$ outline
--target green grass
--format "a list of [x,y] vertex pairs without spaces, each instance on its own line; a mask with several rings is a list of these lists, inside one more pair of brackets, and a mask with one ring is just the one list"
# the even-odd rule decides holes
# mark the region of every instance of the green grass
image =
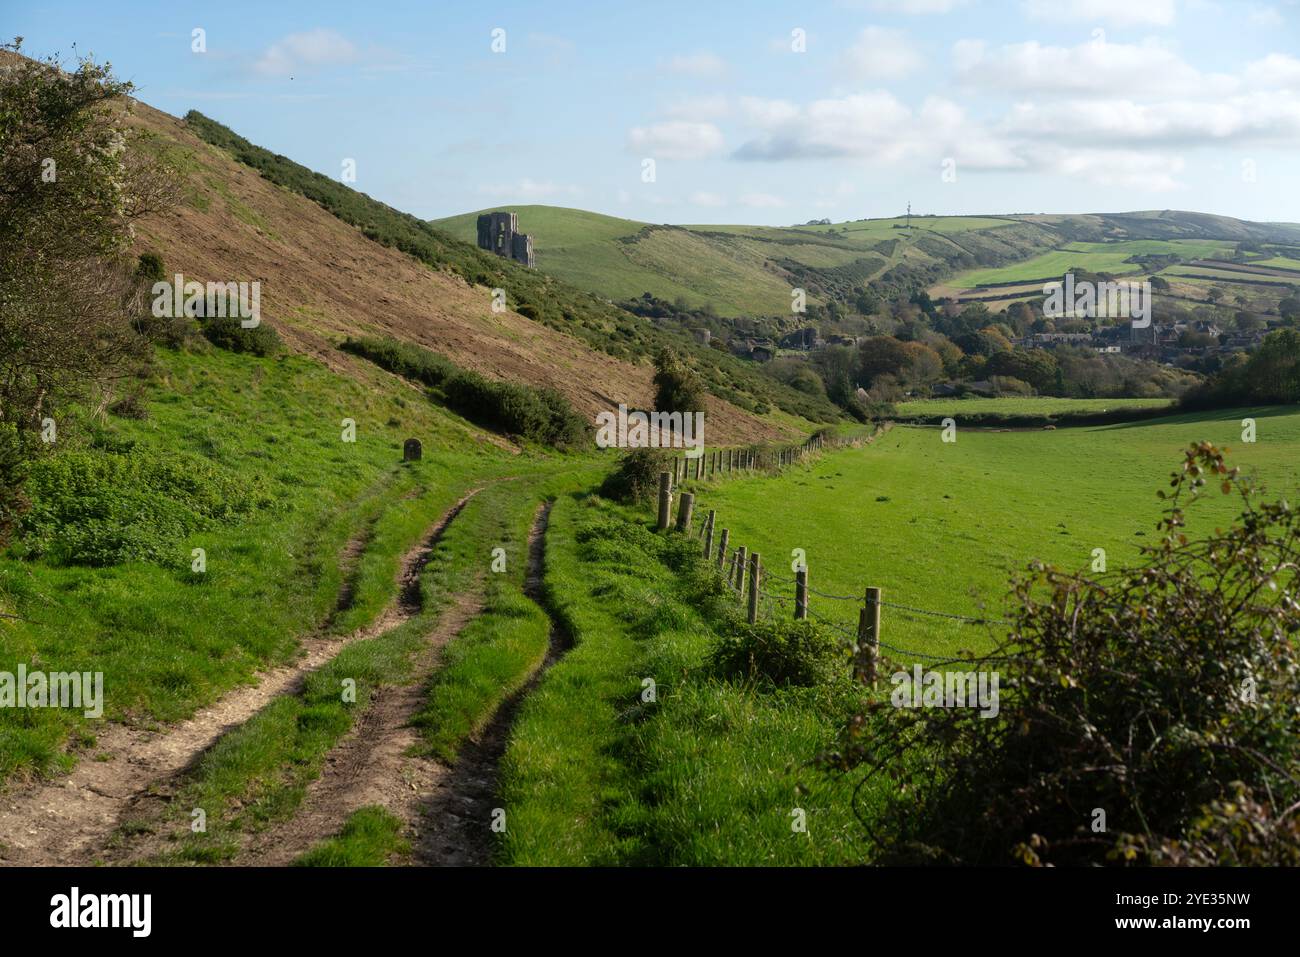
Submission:
[[[1300,413],[1284,407],[1177,416],[1115,426],[1004,433],[958,431],[956,443],[943,443],[940,429],[897,427],[866,448],[833,453],[774,479],[735,479],[697,498],[695,509],[718,509],[718,528],[729,527],[732,546],[743,545],[762,554],[774,590],[789,595],[792,548],[806,549],[812,588],[834,595],[859,596],[867,585],[883,587],[885,601],[975,617],[1003,614],[1011,575],[1036,557],[1073,569],[1089,568],[1095,548],[1105,549],[1110,565],[1134,559],[1138,544],[1152,541],[1162,505],[1156,496],[1189,441],[1209,440],[1232,449],[1229,461],[1259,475],[1277,495],[1293,496],[1300,479]],[[883,640],[907,650],[936,656],[989,647],[993,636],[985,627],[886,608]],[[1235,515],[1234,504],[1213,494],[1192,509],[1188,521],[1193,530]],[[852,629],[857,614],[853,604],[814,597],[812,609]],[[1242,418],[1257,420],[1258,442],[1241,443]]]
[[[352,642],[307,678],[300,694],[279,696],[245,723],[227,733],[203,755],[165,812],[181,834],[178,843],[161,860],[203,863],[229,859],[237,853],[244,835],[290,817],[299,806],[311,781],[318,777],[327,753],[340,741],[380,687],[404,683],[412,679],[412,661],[451,595],[472,587],[478,571],[441,546],[435,550],[421,577],[422,610],[411,619],[378,636]],[[459,497],[458,490],[448,488],[435,495],[401,501],[392,508],[423,515],[425,528]],[[186,827],[192,808],[203,808],[207,817],[207,832],[193,833]],[[355,700],[344,692],[354,688]]]
[[[436,508],[455,491],[512,463],[501,450],[473,440],[473,430],[390,382],[365,387],[305,358],[258,359],[214,351],[204,355],[158,353],[158,377],[146,388],[148,420],[111,418],[102,426],[69,417],[60,422],[60,450],[141,450],[196,455],[219,472],[256,485],[273,506],[235,524],[210,524],[178,538],[159,537],[165,560],[94,567],[55,564],[49,559],[24,557],[22,544],[0,559],[0,609],[25,619],[0,622],[0,667],[12,671],[21,660],[34,669],[103,671],[106,720],[148,723],[180,720],[252,677],[256,670],[288,660],[300,636],[329,621],[348,572],[337,559],[352,536],[368,536],[365,552],[353,572],[353,607],[332,624],[335,629],[353,628],[369,621],[390,595],[398,560],[429,516],[391,507],[411,496]],[[48,774],[71,766],[76,750],[93,747],[96,724],[67,709],[0,710],[0,779]],[[420,436],[429,452],[420,463],[401,463],[401,440],[410,435]],[[94,514],[114,491],[97,487],[77,504],[84,514]],[[189,570],[193,548],[206,550],[207,571],[200,575]],[[356,443],[340,440],[342,418],[355,419]],[[131,525],[128,517],[123,534],[153,536],[154,529]]]
[[[547,569],[547,590],[576,643],[521,707],[501,769],[501,793],[509,824],[500,849],[502,863],[521,865],[773,865],[850,863],[863,859],[863,836],[848,807],[847,782],[810,771],[804,764],[830,743],[847,701],[826,689],[761,690],[712,677],[705,660],[728,619],[704,607],[699,596],[662,562],[663,539],[627,521],[621,511],[595,501],[561,497],[553,510]],[[793,810],[805,811],[809,829],[796,833],[791,827]],[[644,700],[649,679],[655,683],[656,701]]]
[[1157,408],[1169,406],[1172,400],[1163,398],[1141,399],[1130,398],[1084,399],[1047,397],[1006,397],[1008,398],[926,399],[911,400],[895,405],[901,417],[945,415],[956,416],[960,425],[960,415],[1000,414],[1013,415],[1055,414],[1075,412],[1101,412],[1120,409]]
[[[445,650],[429,689],[427,703],[414,722],[421,731],[424,750],[445,762],[453,763],[464,740],[483,729],[500,707],[541,665],[549,649],[550,617],[523,590],[528,561],[527,541],[537,508],[543,498],[599,480],[597,470],[569,472],[543,483],[508,483],[486,492],[467,509],[465,529],[475,526],[474,534],[461,534],[447,545],[455,551],[461,539],[473,539],[473,551],[464,548],[464,559],[480,566],[487,578],[482,609]],[[505,570],[494,570],[492,550],[499,547],[505,550]]]
[[350,816],[338,835],[321,842],[293,862],[293,866],[316,867],[376,867],[385,865],[392,857],[407,854],[410,845],[401,837],[402,821],[381,807],[367,806],[359,809]]
[[[1300,260],[1293,258],[1278,256],[1260,260],[1253,260],[1248,264],[1254,266],[1269,267],[1278,270],[1288,272],[1300,272]],[[1300,277],[1297,277],[1297,281],[1300,281]]]

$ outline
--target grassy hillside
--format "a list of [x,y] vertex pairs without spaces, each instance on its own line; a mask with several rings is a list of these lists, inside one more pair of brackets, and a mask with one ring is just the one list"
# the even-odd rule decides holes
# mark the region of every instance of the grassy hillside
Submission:
[[[458,364],[505,378],[515,376],[562,391],[579,409],[593,414],[621,403],[642,407],[650,402],[651,359],[665,345],[683,353],[719,401],[707,410],[718,425],[716,435],[743,442],[777,437],[784,429],[761,418],[774,408],[814,421],[832,421],[840,415],[830,404],[779,384],[749,364],[699,344],[688,336],[657,328],[565,282],[492,255],[329,178],[253,144],[193,110],[186,116],[186,130],[211,145],[205,149],[228,163],[232,158],[284,190],[276,191],[350,233],[352,246],[360,242],[396,255],[404,272],[420,277],[414,281],[430,287],[427,298],[411,303],[413,315],[401,325],[389,322],[382,332],[449,354]],[[375,301],[382,316],[405,285],[380,271]],[[448,324],[460,326],[436,335],[420,314],[439,311],[444,287],[451,293]],[[510,311],[492,311],[492,289],[503,289]],[[309,260],[325,246],[304,236]],[[488,342],[481,338],[483,327],[495,333]],[[496,362],[498,347],[511,361]],[[304,270],[320,272],[320,265],[303,264]],[[326,263],[332,265],[345,257],[335,254]]]
[[[692,307],[710,306],[721,316],[789,314],[792,287],[806,288],[811,304],[848,296],[871,280],[881,280],[897,268],[942,272],[963,261],[1001,262],[1050,245],[1053,234],[1009,219],[992,217],[913,217],[911,230],[902,218],[866,220],[841,224],[777,228],[730,225],[653,225],[572,209],[543,206],[510,206],[519,213],[520,229],[532,235],[539,269],[613,300],[629,299],[648,292],[661,299],[682,299]],[[475,242],[477,215],[484,210],[433,221],[434,225],[467,242]]]
[[[335,634],[367,624],[389,599],[399,557],[474,479],[519,465],[476,430],[389,378],[360,384],[302,356],[261,359],[214,350],[201,355],[163,351],[132,417],[68,418],[61,426],[58,453],[37,463],[28,490],[33,502],[20,541],[0,562],[0,610],[20,617],[0,625],[0,661],[40,662],[46,668],[103,671],[107,719],[170,722],[191,713],[266,667],[290,659],[300,636],[319,627]],[[0,708],[0,779],[43,773],[68,762],[65,746],[94,744],[80,710]],[[412,435],[420,438],[428,452],[419,463],[401,463],[401,442]],[[343,419],[356,422],[355,443],[343,440]],[[194,548],[205,550],[206,570],[193,571]],[[335,607],[344,583],[352,595],[345,610]],[[365,546],[359,555],[347,549],[353,541]]]
[[[682,300],[690,307],[711,307],[720,317],[789,315],[791,288],[806,288],[810,303],[851,302],[856,292],[869,284],[888,294],[930,285],[935,295],[946,295],[982,285],[1046,279],[1073,267],[1117,273],[1138,272],[1142,267],[1127,260],[1136,255],[1178,255],[1186,260],[1231,254],[1237,240],[1283,241],[1300,235],[1300,227],[1251,223],[1224,217],[1178,212],[1061,216],[975,216],[866,219],[836,224],[781,227],[730,225],[655,225],[574,209],[537,205],[509,206],[520,215],[520,228],[533,236],[538,269],[609,299],[624,300],[650,293],[661,300]],[[433,221],[434,225],[471,244],[475,239],[478,211]]]

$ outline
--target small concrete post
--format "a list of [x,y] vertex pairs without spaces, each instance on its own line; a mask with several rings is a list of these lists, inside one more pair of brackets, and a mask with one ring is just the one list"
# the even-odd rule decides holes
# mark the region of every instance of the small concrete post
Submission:
[[806,565],[796,571],[796,587],[794,616],[796,620],[805,620],[808,616],[808,571]]
[[689,533],[691,525],[694,496],[692,493],[684,493],[680,496],[676,527],[677,531],[685,533]]
[[661,471],[659,479],[658,519],[657,526],[659,531],[664,531],[668,529],[671,515],[672,481],[670,473]]

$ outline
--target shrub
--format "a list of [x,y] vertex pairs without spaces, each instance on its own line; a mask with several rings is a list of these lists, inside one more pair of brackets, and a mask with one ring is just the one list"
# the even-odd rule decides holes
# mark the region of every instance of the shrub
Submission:
[[686,365],[678,354],[671,350],[663,349],[655,360],[656,372],[653,381],[656,389],[655,410],[666,412],[685,412],[706,411],[706,390],[698,375]]
[[146,252],[139,255],[137,263],[136,274],[148,284],[166,280],[164,264],[161,256],[154,252]]
[[737,623],[710,653],[709,664],[714,673],[723,679],[763,683],[778,686],[810,687],[835,681],[847,673],[848,654],[845,646],[834,631],[817,622],[777,619],[759,621],[753,624]]
[[[972,708],[907,709],[876,702],[851,720],[829,766],[881,775],[892,782],[871,830],[882,863],[938,861],[968,864],[1296,863],[1295,807],[1300,795],[1300,657],[1295,644],[1300,628],[1294,569],[1300,553],[1300,518],[1286,503],[1257,504],[1218,450],[1205,443],[1190,448],[1174,477],[1159,544],[1145,547],[1141,566],[1093,578],[1036,565],[1015,587],[1021,606],[1011,632],[981,665],[1004,674],[998,714],[988,719]],[[1236,524],[1199,542],[1184,537],[1183,498],[1195,497],[1208,480],[1242,494],[1245,508]],[[1094,832],[1095,808],[1106,812],[1105,830]]]
[[212,317],[203,321],[201,327],[204,336],[215,346],[231,351],[265,357],[274,355],[282,349],[282,343],[277,333],[265,323],[260,323],[254,328],[245,328],[239,318],[231,317]]
[[453,410],[480,426],[560,448],[576,445],[587,434],[588,424],[573,409],[566,398],[555,390],[487,379],[475,372],[461,368],[447,358],[417,346],[391,339],[349,338],[340,346],[344,350],[367,359],[390,371],[429,386],[434,396]]
[[606,477],[599,490],[600,496],[628,504],[642,503],[656,500],[660,472],[673,472],[674,456],[669,450],[654,448],[637,448],[621,457],[614,471]]
[[172,453],[164,454],[133,449],[125,453],[67,451],[34,463],[27,486],[33,504],[22,520],[23,543],[30,555],[46,555],[53,563],[104,566],[137,559],[173,565],[182,564],[184,538],[194,532],[221,524],[234,524],[259,509],[271,507],[272,499],[260,486],[197,456]]

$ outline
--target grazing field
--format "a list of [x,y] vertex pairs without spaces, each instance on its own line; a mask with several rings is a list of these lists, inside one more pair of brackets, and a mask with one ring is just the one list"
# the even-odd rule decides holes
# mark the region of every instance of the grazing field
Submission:
[[1261,260],[1252,260],[1249,264],[1253,266],[1268,267],[1277,270],[1300,273],[1300,260],[1279,256]]
[[959,416],[996,414],[1015,415],[1055,414],[1080,412],[1103,412],[1121,409],[1140,409],[1165,407],[1172,403],[1168,398],[1100,398],[1096,399],[1043,397],[1009,397],[1011,398],[921,399],[898,403],[896,407],[900,417],[913,417],[945,415]]
[[[859,595],[867,585],[883,587],[885,600],[942,612],[973,616],[1002,614],[1010,575],[1037,557],[1075,570],[1089,567],[1095,548],[1104,548],[1111,564],[1132,559],[1139,544],[1152,541],[1162,505],[1156,496],[1189,441],[1209,440],[1232,449],[1230,463],[1258,472],[1275,493],[1293,495],[1300,479],[1300,413],[1292,409],[1241,409],[1208,415],[1174,416],[1149,422],[1090,428],[1001,433],[958,431],[956,442],[943,443],[940,429],[897,427],[866,448],[834,453],[775,479],[740,480],[700,490],[695,508],[717,509],[719,528],[730,528],[730,542],[760,551],[773,588],[792,594],[791,549],[806,549],[812,588],[835,595]],[[935,655],[988,647],[991,637],[984,627],[885,608],[883,640],[911,651]],[[1212,495],[1193,509],[1188,525],[1225,520],[1234,506]],[[856,621],[856,605],[813,597],[812,609],[847,626]],[[1250,416],[1257,419],[1258,442],[1242,444],[1240,420]]]
[[1126,252],[1094,252],[1063,249],[1030,258],[1021,262],[998,268],[973,270],[956,275],[946,282],[949,286],[968,287],[1054,278],[1058,277],[1073,268],[1082,268],[1093,272],[1128,273],[1138,271],[1140,267],[1123,261],[1133,254]]
[[949,288],[963,288],[1058,277],[1073,267],[1121,275],[1144,271],[1141,265],[1125,261],[1135,255],[1174,255],[1187,259],[1231,254],[1233,245],[1221,241],[1207,240],[1168,240],[1148,239],[1113,242],[1075,242],[1053,251],[1002,267],[966,271],[951,278],[943,284]]

